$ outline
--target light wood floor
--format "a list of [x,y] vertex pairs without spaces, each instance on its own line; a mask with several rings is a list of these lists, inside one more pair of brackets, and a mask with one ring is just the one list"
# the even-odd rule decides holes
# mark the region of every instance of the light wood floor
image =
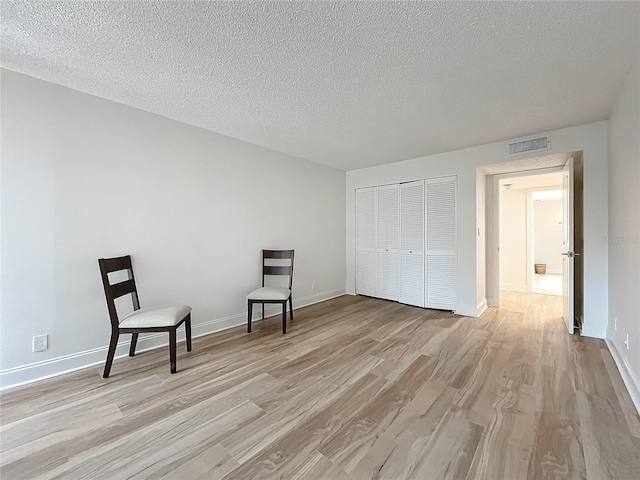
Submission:
[[180,344],[177,375],[169,375],[168,352],[162,349],[115,361],[110,379],[102,380],[98,366],[1,394],[1,479],[33,478],[96,479],[144,478],[209,479],[305,478],[310,479],[531,479],[546,478],[631,479],[640,476],[640,422],[604,341],[567,335],[559,315],[560,297],[504,293],[502,308],[489,310],[478,320],[373,299],[346,296],[295,311],[296,317],[284,337],[277,318],[256,324],[252,335],[238,328],[194,340],[194,350],[188,355]]

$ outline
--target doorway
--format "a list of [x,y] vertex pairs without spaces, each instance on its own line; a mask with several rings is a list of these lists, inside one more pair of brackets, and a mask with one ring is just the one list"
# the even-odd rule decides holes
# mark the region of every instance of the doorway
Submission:
[[[487,234],[486,243],[487,271],[486,284],[488,305],[497,307],[501,305],[501,293],[515,292],[528,295],[547,295],[559,299],[562,306],[562,316],[570,333],[580,328],[582,321],[582,276],[582,151],[539,158],[545,166],[537,169],[517,168],[519,162],[511,162],[503,167],[499,164],[491,166],[491,174],[486,176],[486,210]],[[523,161],[523,167],[530,166],[531,162]],[[573,169],[569,175],[566,170],[570,165]],[[499,168],[509,168],[503,174]]]
[[546,173],[546,174],[504,178],[499,180],[499,244],[500,266],[500,290],[561,296],[563,287],[562,280],[563,224],[562,172]]
[[563,274],[562,255],[564,251],[563,238],[563,207],[562,174],[552,174],[557,177],[553,182],[559,185],[542,190],[533,190],[528,193],[528,203],[530,207],[530,221],[529,225],[530,231],[532,258],[527,259],[534,265],[531,283],[531,293],[563,296]]

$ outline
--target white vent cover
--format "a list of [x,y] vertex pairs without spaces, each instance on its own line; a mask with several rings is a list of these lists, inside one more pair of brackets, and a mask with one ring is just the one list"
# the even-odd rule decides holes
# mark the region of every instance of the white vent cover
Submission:
[[508,154],[511,155],[538,150],[546,150],[550,148],[550,140],[549,136],[544,136],[536,138],[513,142],[508,144]]

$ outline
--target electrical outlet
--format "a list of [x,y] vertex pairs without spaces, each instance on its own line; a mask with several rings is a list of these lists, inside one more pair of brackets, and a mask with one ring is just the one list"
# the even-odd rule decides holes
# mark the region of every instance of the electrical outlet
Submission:
[[617,317],[614,317],[614,330],[617,331]]
[[626,340],[625,338],[624,345],[625,345],[627,350],[629,349],[629,335],[627,332],[626,336]]
[[32,350],[34,352],[38,352],[45,351],[48,347],[48,334],[43,334],[45,335],[38,335],[33,337],[33,341]]
[[311,290],[314,290],[315,288],[315,282],[311,282]]

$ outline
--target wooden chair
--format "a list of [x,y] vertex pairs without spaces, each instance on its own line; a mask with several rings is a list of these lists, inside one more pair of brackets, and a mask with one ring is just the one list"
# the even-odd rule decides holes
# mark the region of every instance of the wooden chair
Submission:
[[[138,333],[167,331],[169,335],[170,355],[170,370],[172,374],[176,372],[176,338],[177,328],[184,323],[186,332],[186,343],[187,351],[192,351],[191,332],[191,307],[182,305],[159,308],[140,308],[138,295],[132,268],[131,257],[128,256],[98,260],[102,278],[111,324],[111,337],[103,377],[108,378],[117,346],[119,334],[132,333],[129,356],[134,357]],[[119,320],[114,300],[126,294],[132,294],[133,312]],[[128,280],[113,284],[109,282],[108,274],[113,272],[127,270]]]
[[[252,292],[247,296],[248,306],[248,333],[251,332],[252,323],[253,305],[256,303],[262,303],[262,319],[266,318],[265,317],[264,303],[282,303],[282,330],[284,335],[286,332],[286,304],[289,302],[290,319],[293,320],[292,293],[293,265],[294,261],[294,250],[263,250],[263,264],[262,287]],[[265,277],[269,275],[289,275],[288,288],[280,287],[265,287]],[[268,259],[286,259],[290,260],[289,265],[285,266],[274,266],[266,264]]]

